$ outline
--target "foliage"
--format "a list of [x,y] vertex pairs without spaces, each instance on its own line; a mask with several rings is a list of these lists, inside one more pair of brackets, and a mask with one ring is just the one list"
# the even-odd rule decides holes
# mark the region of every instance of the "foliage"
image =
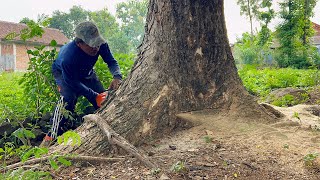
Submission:
[[110,47],[114,53],[129,53],[130,48],[129,41],[128,37],[124,34],[124,31],[121,31],[119,23],[117,22],[115,17],[109,13],[107,9],[106,8],[102,9],[103,10],[92,12],[90,13],[90,17],[97,25],[102,35],[107,41]]
[[249,65],[247,64],[256,65],[272,65],[272,52],[270,48],[269,49],[270,41],[268,40],[269,43],[266,43],[262,46],[259,44],[260,42],[259,36],[252,36],[248,33],[243,33],[241,39],[237,39],[237,42],[234,47],[234,56],[235,60],[238,65]]
[[249,18],[251,27],[251,35],[253,35],[253,28],[252,26],[253,22],[253,18],[257,18],[259,15],[257,14],[259,14],[257,10],[258,10],[259,4],[261,0],[237,0],[237,3],[240,7],[240,14],[243,15],[247,16]]
[[288,68],[279,68],[281,69],[274,68],[270,68],[258,69],[254,66],[247,65],[238,71],[240,77],[245,87],[249,92],[249,93],[263,97],[269,94],[273,89],[289,87],[304,87],[315,86],[318,81],[319,73],[317,70],[303,70]]
[[129,41],[130,52],[136,53],[135,52],[137,47],[141,44],[144,33],[147,10],[148,2],[147,0],[141,0],[137,1],[133,0],[130,0],[130,1],[117,4],[117,6],[116,17],[122,22],[121,29],[122,30]]
[[172,166],[170,170],[177,173],[183,173],[188,171],[188,169],[186,167],[184,162],[180,161],[179,161],[174,164]]
[[211,143],[213,140],[214,139],[210,136],[205,136],[203,137],[205,142],[207,143]]
[[318,158],[319,154],[320,153],[310,153],[306,155],[305,155],[303,159],[305,163],[305,164],[307,167],[311,167],[316,165],[316,159]]
[[[271,42],[272,38],[272,33],[268,26],[271,21],[275,16],[275,11],[271,8],[272,4],[272,1],[270,0],[262,0],[261,4],[260,5],[261,10],[258,10],[259,16],[258,14],[258,18],[261,23],[261,29],[258,35],[258,45],[263,46],[267,45],[266,44]],[[263,10],[266,9],[268,10]]]
[[312,34],[312,28],[310,18],[313,14],[313,10],[316,4],[316,0],[303,1],[299,0],[286,0],[283,2],[279,3],[281,8],[280,16],[284,21],[278,25],[276,29],[277,34],[277,38],[280,44],[279,53],[276,59],[280,67],[286,67],[305,68],[311,65],[308,54],[310,46],[308,40],[308,39]]
[[70,8],[68,13],[63,12],[58,10],[53,12],[50,22],[49,28],[55,28],[61,30],[69,39],[73,39],[74,35],[74,30],[75,26],[81,22],[89,19],[89,15],[90,11],[85,10],[80,6],[72,6],[74,7]]
[[[20,81],[24,88],[25,100],[35,108],[36,112],[36,117],[47,112],[51,112],[53,109],[52,105],[56,102],[58,97],[58,93],[54,81],[54,79],[51,73],[51,66],[56,56],[57,52],[55,48],[49,50],[45,50],[46,46],[38,46],[33,50],[28,50],[27,53],[31,56],[27,73],[25,73]],[[50,45],[53,47],[56,46],[56,42],[53,40]]]
[[0,102],[1,100],[0,107],[0,124],[4,122],[6,120],[17,125],[19,125],[13,120],[21,120],[25,119],[30,112],[29,105],[25,103],[24,99],[23,90],[21,86],[18,83],[23,74],[24,73],[14,73],[2,72],[4,73],[0,73]]
[[50,173],[51,172],[47,172],[35,170],[33,169],[29,170],[25,170],[21,168],[16,170],[6,172],[2,174],[0,174],[0,178],[2,179],[11,180],[20,179],[29,180],[48,179],[46,180],[52,179]]
[[67,144],[70,138],[72,140],[72,144],[71,144],[72,146],[77,145],[79,146],[81,144],[81,140],[80,136],[75,132],[73,131],[68,131],[64,133],[62,134],[64,135],[59,136],[57,139],[58,144],[62,144],[63,143],[64,145],[68,145]]

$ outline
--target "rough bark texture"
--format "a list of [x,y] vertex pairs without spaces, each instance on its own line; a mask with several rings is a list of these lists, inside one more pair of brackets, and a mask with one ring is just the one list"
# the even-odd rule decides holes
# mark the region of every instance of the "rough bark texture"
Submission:
[[[227,32],[224,19],[223,0],[151,0],[149,5],[145,35],[142,44],[139,48],[140,52],[137,60],[130,74],[117,92],[113,101],[104,106],[97,112],[115,131],[135,144],[142,142],[147,138],[160,136],[174,129],[177,125],[177,119],[176,114],[183,112],[211,109],[224,112],[234,116],[249,117],[254,113],[254,120],[267,119],[267,113],[246,92],[238,75],[227,37]],[[93,133],[101,133],[95,128],[82,127],[84,131],[89,130],[85,135],[84,146],[86,150],[91,152],[98,149],[103,149],[107,147],[104,139]],[[92,144],[94,140],[96,144]]]

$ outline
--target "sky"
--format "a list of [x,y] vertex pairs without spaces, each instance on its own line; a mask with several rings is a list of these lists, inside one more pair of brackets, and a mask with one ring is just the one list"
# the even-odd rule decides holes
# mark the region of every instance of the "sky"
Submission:
[[[79,5],[83,8],[87,10],[93,11],[100,10],[107,7],[109,11],[113,14],[115,14],[115,8],[117,3],[121,2],[125,2],[128,0],[0,0],[1,4],[0,9],[0,20],[4,21],[15,22],[19,22],[22,18],[27,17],[36,20],[39,14],[51,15],[53,11],[57,10],[67,12],[71,7],[75,5]],[[234,43],[237,37],[241,37],[241,34],[245,32],[250,32],[250,24],[248,20],[244,17],[240,15],[240,11],[239,7],[236,3],[237,0],[224,0],[226,24],[230,43]],[[320,24],[320,3],[319,1],[314,11],[316,16],[311,19],[316,23]],[[271,23],[271,29],[275,27],[275,26],[279,21],[276,20]],[[258,23],[255,23],[255,28],[259,27]],[[280,0],[272,0],[276,2]]]

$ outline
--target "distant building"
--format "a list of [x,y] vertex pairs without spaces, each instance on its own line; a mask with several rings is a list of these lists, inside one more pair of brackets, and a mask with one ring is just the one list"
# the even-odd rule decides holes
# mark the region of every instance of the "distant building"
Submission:
[[57,43],[58,48],[65,44],[70,40],[61,32],[57,29],[48,28],[44,28],[44,33],[41,38],[39,37],[33,38],[25,42],[18,38],[11,40],[6,40],[5,37],[9,34],[13,32],[19,34],[21,30],[27,28],[27,25],[19,23],[14,23],[10,22],[0,21],[0,71],[26,71],[28,66],[29,58],[27,53],[27,49],[34,49],[34,46],[40,45],[44,45],[49,47],[50,42],[54,39]]
[[320,52],[320,25],[315,23],[311,23],[313,24],[313,28],[315,32],[314,36],[310,38],[310,40],[311,44],[317,47],[319,54]]

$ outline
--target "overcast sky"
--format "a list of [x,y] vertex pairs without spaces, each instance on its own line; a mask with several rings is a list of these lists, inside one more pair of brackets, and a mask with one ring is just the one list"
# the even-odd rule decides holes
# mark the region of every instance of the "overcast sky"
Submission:
[[[27,17],[36,20],[38,15],[38,14],[42,14],[51,15],[53,11],[58,10],[66,12],[74,5],[80,5],[84,9],[93,11],[100,10],[106,6],[110,12],[114,14],[115,12],[115,7],[117,3],[126,1],[128,0],[0,0],[1,4],[0,9],[0,20],[4,21],[15,22],[19,22],[22,18]],[[241,17],[239,8],[236,2],[238,0],[225,0],[225,11],[227,28],[228,32],[228,36],[231,43],[235,41],[237,36],[241,36],[243,32],[250,32],[250,26],[249,22],[245,17]],[[315,17],[311,19],[320,25],[320,3],[318,3],[314,11],[315,13]],[[271,26],[273,26],[278,22],[274,21]],[[272,0],[275,2],[280,0]]]

